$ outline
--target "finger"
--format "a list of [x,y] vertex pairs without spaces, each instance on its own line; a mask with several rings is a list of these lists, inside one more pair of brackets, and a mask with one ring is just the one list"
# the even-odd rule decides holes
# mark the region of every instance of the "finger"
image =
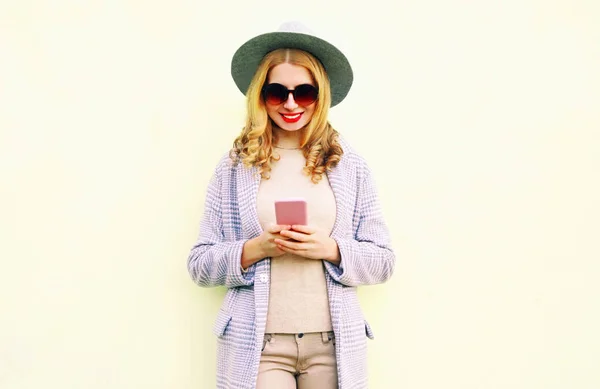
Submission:
[[292,239],[301,242],[306,242],[310,240],[310,235],[289,230],[284,230],[279,234],[283,237],[288,239]]
[[305,249],[305,244],[303,243],[296,242],[292,241],[277,239],[275,239],[275,242],[278,246],[296,251],[300,251]]
[[273,237],[267,238],[268,242],[273,243],[275,243],[275,240],[278,239],[284,240],[288,240],[291,238],[288,238],[279,234],[276,233],[271,236]]
[[296,250],[281,246],[278,246],[278,249],[288,254],[291,254],[296,256],[303,257],[304,255],[303,256],[304,251],[300,251]]
[[270,233],[273,234],[278,233],[283,230],[288,230],[292,227],[289,225],[272,225],[266,230]]
[[304,225],[292,225],[291,228],[292,230],[297,231],[302,233],[311,235],[315,233],[316,233],[316,228]]

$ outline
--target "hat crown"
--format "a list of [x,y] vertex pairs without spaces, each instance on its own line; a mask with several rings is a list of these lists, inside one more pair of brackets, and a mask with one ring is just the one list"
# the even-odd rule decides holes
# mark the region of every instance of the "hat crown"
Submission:
[[310,35],[314,35],[314,32],[309,29],[306,25],[299,21],[289,21],[284,23],[279,27],[278,32],[282,32],[301,33]]

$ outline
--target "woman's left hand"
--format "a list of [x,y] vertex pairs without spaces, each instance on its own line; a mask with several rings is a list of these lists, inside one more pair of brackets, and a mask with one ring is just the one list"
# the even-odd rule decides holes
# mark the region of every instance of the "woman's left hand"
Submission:
[[279,234],[292,240],[287,240],[275,239],[275,242],[281,250],[293,254],[310,259],[321,260],[326,260],[337,265],[340,263],[340,256],[337,242],[321,230],[309,226],[297,225],[293,225],[290,230],[282,230]]

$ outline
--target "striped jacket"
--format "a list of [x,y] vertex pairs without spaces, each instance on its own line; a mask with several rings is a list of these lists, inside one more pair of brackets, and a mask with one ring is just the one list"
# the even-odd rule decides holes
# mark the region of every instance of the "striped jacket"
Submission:
[[[218,338],[217,365],[217,389],[255,389],[266,321],[269,291],[270,258],[252,264],[247,273],[242,273],[240,266],[242,248],[245,241],[260,235],[262,231],[256,209],[256,198],[261,178],[256,169],[233,164],[226,154],[218,164],[207,190],[204,215],[201,222],[199,237],[188,258],[188,268],[191,278],[202,287],[226,286],[227,291],[212,331]],[[373,339],[371,328],[364,318],[357,295],[357,286],[381,283],[389,279],[395,267],[395,255],[390,245],[390,237],[382,215],[374,180],[364,159],[354,152],[344,140],[340,139],[344,153],[336,168],[327,173],[336,201],[336,219],[331,234],[338,244],[341,256],[339,267],[325,261],[326,278],[332,323],[336,338],[336,352],[339,389],[367,389],[367,337]]]

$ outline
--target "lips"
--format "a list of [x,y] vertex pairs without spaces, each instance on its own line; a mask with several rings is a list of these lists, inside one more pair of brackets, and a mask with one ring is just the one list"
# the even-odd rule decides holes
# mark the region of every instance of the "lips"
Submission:
[[293,114],[280,114],[285,122],[288,123],[294,123],[299,121],[303,114],[303,112],[299,113]]

